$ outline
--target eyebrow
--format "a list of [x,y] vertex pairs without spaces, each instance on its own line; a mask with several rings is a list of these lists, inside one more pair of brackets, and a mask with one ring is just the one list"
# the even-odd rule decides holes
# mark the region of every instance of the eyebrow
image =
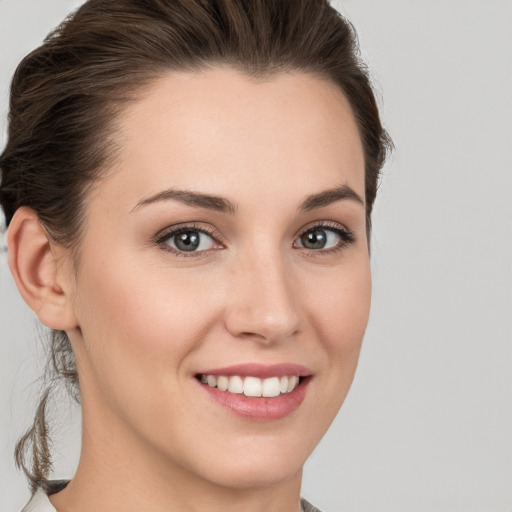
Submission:
[[336,188],[330,189],[309,195],[305,198],[299,207],[299,210],[304,211],[309,211],[323,207],[342,200],[348,200],[356,202],[364,207],[365,203],[361,196],[355,192],[352,188],[345,184]]
[[[131,210],[132,212],[147,205],[162,201],[175,200],[190,206],[194,206],[224,213],[234,214],[237,210],[237,206],[232,202],[224,197],[208,194],[185,190],[179,190],[171,188],[144,199],[143,199]],[[299,206],[298,210],[307,212],[316,209],[327,206],[335,202],[343,200],[351,200],[364,206],[364,201],[352,188],[347,185],[343,185],[338,187],[309,195],[303,200]]]
[[208,209],[224,213],[229,213],[234,214],[237,209],[233,203],[227,199],[222,197],[208,194],[184,190],[179,190],[171,188],[158,193],[148,198],[141,200],[132,210],[132,212],[142,207],[156,202],[172,200],[178,201],[187,205]]

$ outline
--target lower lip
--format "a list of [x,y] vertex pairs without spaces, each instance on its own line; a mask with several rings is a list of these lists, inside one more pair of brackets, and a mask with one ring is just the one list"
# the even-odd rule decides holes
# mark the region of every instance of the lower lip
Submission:
[[306,378],[301,380],[300,384],[292,391],[272,398],[262,397],[248,397],[243,394],[237,394],[219,390],[197,381],[202,388],[213,400],[233,413],[241,417],[253,420],[268,421],[280,419],[289,415],[299,407],[303,401],[305,397],[310,378]]

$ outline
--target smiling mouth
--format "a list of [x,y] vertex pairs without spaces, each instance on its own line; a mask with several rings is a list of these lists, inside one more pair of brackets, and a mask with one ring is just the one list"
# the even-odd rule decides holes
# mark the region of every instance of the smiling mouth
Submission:
[[194,375],[196,382],[211,400],[225,408],[228,412],[250,421],[263,422],[281,419],[290,415],[299,408],[306,396],[309,385],[313,378],[313,372],[308,368],[299,364],[285,363],[267,365],[255,363],[246,363],[213,369],[204,369]]
[[295,375],[291,375],[278,377],[259,378],[254,376],[223,375],[199,374],[195,377],[203,384],[227,393],[238,395],[242,394],[248,397],[252,397],[273,398],[290,393],[296,389],[306,378]]

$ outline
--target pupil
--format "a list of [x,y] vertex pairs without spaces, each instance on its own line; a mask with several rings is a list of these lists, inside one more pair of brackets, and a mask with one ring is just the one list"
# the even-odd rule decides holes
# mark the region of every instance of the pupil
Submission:
[[194,251],[199,246],[200,240],[199,233],[191,231],[187,231],[176,235],[175,240],[176,247],[180,250],[185,251]]
[[320,249],[324,247],[327,241],[326,233],[322,230],[314,230],[316,231],[309,232],[303,235],[301,239],[303,246],[307,248],[314,249]]

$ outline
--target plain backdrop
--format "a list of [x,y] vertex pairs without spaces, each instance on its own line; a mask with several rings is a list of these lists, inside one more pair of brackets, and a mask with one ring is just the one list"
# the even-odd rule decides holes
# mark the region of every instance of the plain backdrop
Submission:
[[[332,427],[305,467],[303,495],[326,512],[362,511],[425,512],[512,512],[512,33],[512,2],[508,0],[348,0],[334,3],[355,25],[378,92],[384,121],[395,142],[396,152],[386,166],[375,211],[372,256],[374,287],[372,314],[353,388]],[[15,440],[28,425],[33,413],[41,368],[42,349],[33,314],[21,302],[7,268],[5,250],[0,262],[0,511],[19,511],[30,496],[23,476],[15,470],[12,453]],[[18,62],[79,2],[70,0],[0,0],[0,133],[4,146],[9,80]],[[70,477],[78,459],[79,412],[66,405],[60,409],[55,477]]]

